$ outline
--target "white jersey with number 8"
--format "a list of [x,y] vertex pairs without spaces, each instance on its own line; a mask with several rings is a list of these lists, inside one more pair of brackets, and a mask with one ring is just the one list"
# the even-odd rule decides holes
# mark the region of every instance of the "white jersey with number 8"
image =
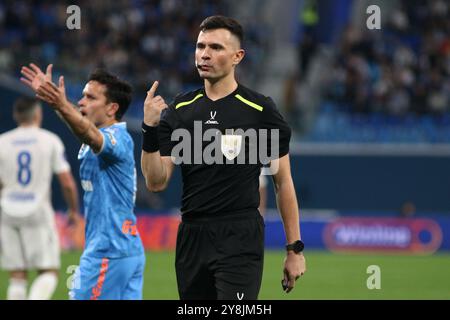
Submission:
[[65,157],[65,152],[64,147],[59,137],[47,130],[36,127],[19,127],[15,129],[0,135],[0,181],[2,185],[0,204],[2,214],[16,218],[25,218],[36,212],[52,210],[51,201],[51,183],[53,174],[69,171],[70,167]]

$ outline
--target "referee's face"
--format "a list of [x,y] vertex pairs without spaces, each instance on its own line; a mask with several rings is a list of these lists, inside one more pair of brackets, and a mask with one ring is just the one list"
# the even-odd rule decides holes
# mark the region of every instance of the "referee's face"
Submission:
[[229,30],[220,28],[222,29],[217,29],[201,31],[199,34],[196,46],[195,61],[199,74],[202,79],[212,80],[216,81],[226,77],[230,74],[234,76],[234,68],[242,59],[244,55],[244,51],[240,46],[239,40]]
[[83,95],[78,104],[80,112],[84,116],[96,125],[96,127],[101,127],[108,123],[114,115],[114,113],[110,114],[111,112],[110,107],[105,94],[106,90],[106,86],[96,81],[89,81],[85,86],[83,90]]

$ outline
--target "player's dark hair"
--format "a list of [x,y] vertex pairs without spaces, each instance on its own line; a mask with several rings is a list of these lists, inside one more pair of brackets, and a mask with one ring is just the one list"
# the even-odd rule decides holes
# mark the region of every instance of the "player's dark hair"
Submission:
[[120,120],[126,112],[131,102],[132,96],[132,89],[131,85],[106,71],[102,69],[98,69],[91,73],[89,77],[89,81],[95,81],[100,83],[106,86],[106,90],[105,95],[108,102],[118,103],[119,108],[115,115],[116,120]]
[[20,124],[20,123],[24,123],[31,122],[33,119],[36,109],[40,106],[40,102],[37,99],[28,97],[19,97],[15,102],[13,106],[13,111],[15,120]]
[[215,15],[206,18],[200,25],[200,30],[203,31],[210,30],[219,29],[223,28],[229,31],[238,38],[241,46],[244,40],[244,32],[242,27],[238,21],[232,18],[224,16],[219,15]]

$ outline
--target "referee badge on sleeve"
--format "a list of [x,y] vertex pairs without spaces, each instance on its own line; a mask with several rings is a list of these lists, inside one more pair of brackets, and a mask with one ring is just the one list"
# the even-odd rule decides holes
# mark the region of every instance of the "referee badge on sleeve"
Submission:
[[232,160],[238,156],[241,150],[242,140],[242,136],[240,135],[222,135],[221,138],[221,150],[223,154],[228,160]]

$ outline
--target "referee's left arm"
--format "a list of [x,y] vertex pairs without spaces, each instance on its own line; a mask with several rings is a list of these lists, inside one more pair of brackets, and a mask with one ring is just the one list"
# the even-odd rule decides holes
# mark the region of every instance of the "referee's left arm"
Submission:
[[[283,222],[287,243],[292,243],[297,240],[301,239],[299,220],[299,211],[297,199],[291,173],[289,158],[289,154],[287,154],[276,161],[278,161],[278,171],[273,175],[277,204]],[[290,292],[295,285],[295,281],[306,272],[306,262],[303,253],[295,253],[292,251],[287,251],[287,255],[284,267],[284,280],[287,284],[286,292]]]

